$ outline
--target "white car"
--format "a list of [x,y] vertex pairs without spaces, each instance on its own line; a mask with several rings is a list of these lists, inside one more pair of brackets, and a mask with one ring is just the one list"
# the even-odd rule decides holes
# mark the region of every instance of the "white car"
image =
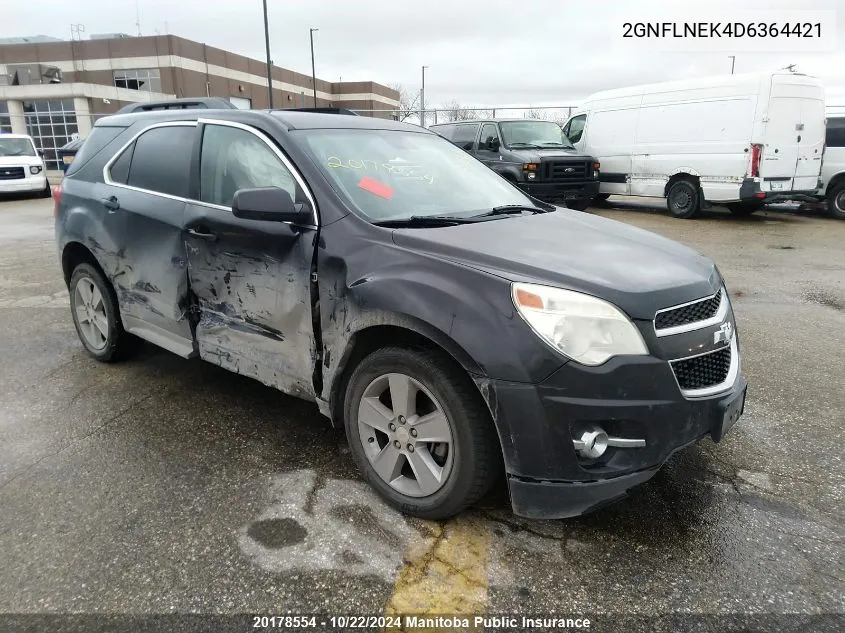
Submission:
[[817,194],[826,199],[827,207],[833,217],[845,220],[845,115],[834,116],[830,115],[827,120],[826,145],[824,153],[821,174],[821,186]]
[[30,136],[18,134],[0,134],[0,194],[34,192],[49,198],[51,191],[47,180],[45,164]]

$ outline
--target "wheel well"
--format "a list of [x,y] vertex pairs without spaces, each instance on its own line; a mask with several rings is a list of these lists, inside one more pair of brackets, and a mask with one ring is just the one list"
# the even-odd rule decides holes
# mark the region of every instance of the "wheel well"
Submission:
[[517,183],[518,182],[518,178],[511,172],[504,172],[501,174],[504,179],[509,181],[513,183]]
[[828,183],[825,190],[825,197],[835,187],[841,184],[845,181],[845,172],[843,172],[835,175]]
[[101,266],[89,249],[83,245],[77,242],[71,242],[63,249],[61,262],[65,283],[69,286],[70,280],[74,270],[79,264],[86,263],[95,267],[106,279],[106,276]]
[[699,177],[686,173],[678,173],[670,177],[666,184],[664,188],[664,197],[668,197],[668,193],[671,186],[676,182],[680,180],[685,180],[689,181],[695,185],[693,186],[700,187],[700,182]]
[[[468,374],[467,364],[472,362],[468,355],[463,363],[451,352],[427,336],[400,326],[388,325],[377,325],[365,329],[355,334],[351,347],[341,364],[339,372],[332,385],[330,399],[332,421],[335,426],[342,427],[343,395],[351,375],[362,359],[377,349],[390,346],[424,349],[437,352]],[[461,349],[460,355],[467,355]]]

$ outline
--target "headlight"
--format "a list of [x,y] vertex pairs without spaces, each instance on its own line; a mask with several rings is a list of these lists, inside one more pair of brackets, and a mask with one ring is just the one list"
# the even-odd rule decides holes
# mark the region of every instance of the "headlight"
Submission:
[[42,168],[41,166],[31,166],[30,165],[29,170],[31,174],[36,175],[41,172]]
[[610,303],[582,293],[536,284],[514,283],[512,287],[513,300],[518,311],[534,331],[545,341],[560,352],[574,360],[585,365],[596,366],[617,355],[647,355],[648,351],[639,331],[623,312]]

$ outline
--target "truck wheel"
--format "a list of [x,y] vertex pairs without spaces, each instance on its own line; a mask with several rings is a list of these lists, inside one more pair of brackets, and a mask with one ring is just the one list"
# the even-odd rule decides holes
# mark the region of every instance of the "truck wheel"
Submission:
[[827,206],[830,213],[834,218],[845,220],[845,182],[839,182],[827,192]]
[[611,194],[604,193],[600,193],[596,195],[596,200],[602,202],[606,202],[609,198]]
[[139,346],[140,340],[124,331],[120,318],[117,301],[113,289],[98,270],[89,264],[80,264],[74,269],[69,286],[71,310],[73,321],[79,337],[89,354],[97,360],[104,362],[113,362],[128,355]]
[[686,179],[679,179],[671,184],[667,193],[667,202],[669,210],[674,217],[684,219],[689,218],[696,214],[699,210],[701,205],[701,196],[699,188],[696,183]]
[[352,454],[364,477],[389,504],[407,514],[434,520],[451,517],[479,499],[497,479],[501,466],[500,449],[489,414],[472,382],[460,368],[439,354],[426,350],[389,347],[375,351],[363,359],[351,375],[345,394],[344,407],[345,430]]
[[590,200],[586,199],[580,200],[573,200],[565,201],[565,205],[567,208],[579,211],[583,211],[588,208],[590,204]]

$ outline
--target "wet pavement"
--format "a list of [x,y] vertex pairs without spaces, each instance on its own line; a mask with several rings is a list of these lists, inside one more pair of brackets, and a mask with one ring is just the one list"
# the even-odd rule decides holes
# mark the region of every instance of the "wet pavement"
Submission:
[[586,517],[564,521],[529,521],[511,515],[502,485],[476,508],[445,524],[406,519],[383,505],[358,477],[341,431],[333,430],[313,406],[197,360],[184,360],[148,345],[137,359],[114,365],[100,365],[85,354],[73,328],[54,246],[50,200],[0,200],[0,612],[175,613],[372,613],[417,611],[435,613],[700,613],[819,614],[845,611],[845,223],[821,216],[769,211],[738,220],[716,209],[696,220],[679,221],[641,201],[621,198],[594,212],[678,239],[714,257],[727,281],[738,323],[749,393],[744,417],[719,446],[707,440],[675,455],[656,477],[622,501]]

